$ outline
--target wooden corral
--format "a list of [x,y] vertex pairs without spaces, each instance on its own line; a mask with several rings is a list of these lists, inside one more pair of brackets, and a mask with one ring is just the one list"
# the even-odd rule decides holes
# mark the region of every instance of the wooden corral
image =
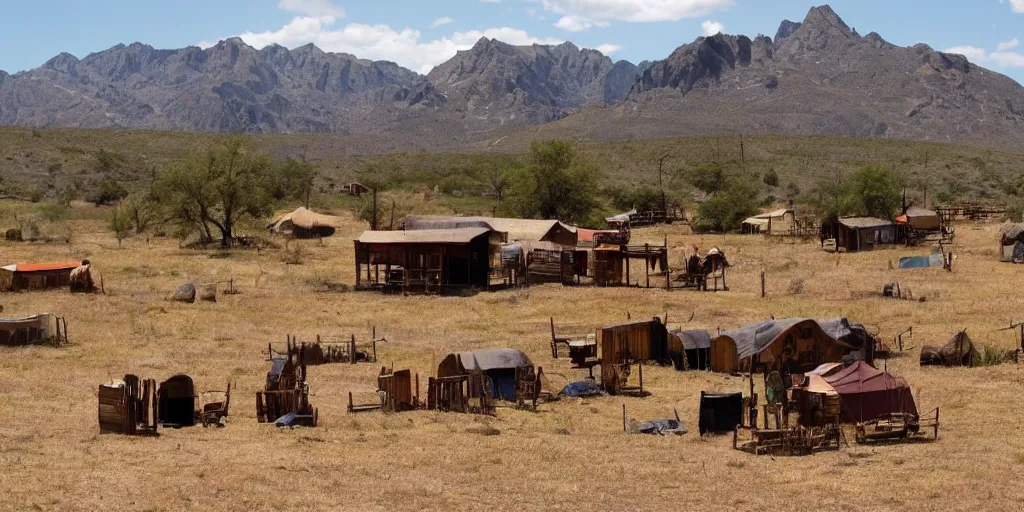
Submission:
[[[346,338],[341,336],[335,337],[316,335],[315,341],[300,341],[296,335],[286,335],[286,354],[296,357],[299,350],[304,347],[307,365],[316,365],[334,363],[345,363],[354,364],[358,362],[377,363],[377,341],[388,341],[384,338],[378,338],[376,334],[376,327],[373,327],[371,339],[363,342],[358,342],[354,333]],[[268,354],[276,354],[272,347],[268,347]]]
[[116,433],[130,435],[157,435],[158,413],[157,387],[154,379],[143,379],[129,374],[121,381],[99,386],[98,397],[98,420],[101,433]]
[[[594,249],[594,283],[603,286],[635,286],[649,288],[667,288],[671,286],[668,268],[668,253],[667,241],[661,245],[655,245],[648,243],[641,245],[601,246]],[[632,275],[631,263],[636,260],[642,261],[644,271],[644,275]],[[655,279],[652,283],[652,270],[656,267],[658,271],[653,273]]]
[[482,372],[478,371],[471,374],[442,377],[429,377],[428,382],[428,388],[427,409],[449,412],[484,414],[493,414],[495,408],[489,383]]
[[71,272],[81,265],[77,262],[65,262],[63,263],[28,264],[9,265],[0,267],[0,291],[14,291],[37,290],[70,287]]
[[67,323],[65,318],[49,314],[41,314],[23,318],[0,318],[0,346],[12,346],[42,344],[60,345],[68,342]]

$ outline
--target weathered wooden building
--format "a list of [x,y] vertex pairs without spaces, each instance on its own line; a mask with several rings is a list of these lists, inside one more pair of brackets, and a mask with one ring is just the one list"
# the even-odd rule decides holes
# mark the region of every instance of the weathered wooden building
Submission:
[[851,217],[849,218],[842,218],[832,223],[830,228],[831,234],[835,241],[837,251],[853,252],[873,249],[878,245],[896,244],[896,229],[894,223],[887,220],[870,217]]
[[485,289],[489,287],[492,265],[500,264],[502,235],[488,228],[472,227],[466,228],[406,231],[366,231],[355,241],[356,289],[381,289],[385,291],[440,293],[475,287]]

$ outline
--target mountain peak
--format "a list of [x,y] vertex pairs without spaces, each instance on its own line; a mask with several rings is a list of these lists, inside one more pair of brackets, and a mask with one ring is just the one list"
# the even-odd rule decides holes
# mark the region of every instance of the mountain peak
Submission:
[[850,28],[838,15],[828,4],[811,8],[803,21],[802,25],[825,28],[830,27],[834,27],[848,33],[852,33]]
[[782,21],[776,33],[774,40],[775,43],[779,43],[781,39],[788,37],[793,34],[796,30],[800,28],[801,23],[791,21],[787,19]]

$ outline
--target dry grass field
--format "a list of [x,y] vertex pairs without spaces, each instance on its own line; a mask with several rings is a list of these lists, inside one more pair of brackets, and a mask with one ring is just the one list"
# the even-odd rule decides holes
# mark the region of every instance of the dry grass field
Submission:
[[[898,256],[927,253],[928,249],[898,249],[846,255],[826,254],[815,244],[774,243],[759,237],[690,235],[683,227],[648,228],[633,240],[668,238],[671,247],[721,246],[733,264],[729,293],[547,286],[462,297],[385,296],[374,293],[329,291],[325,283],[353,283],[353,237],[365,227],[356,221],[325,242],[301,242],[302,265],[283,263],[284,250],[222,253],[180,249],[174,240],[132,238],[121,249],[101,219],[72,213],[71,230],[71,244],[0,244],[0,264],[89,258],[103,276],[106,295],[72,296],[66,290],[0,295],[4,317],[48,311],[68,317],[69,346],[0,348],[0,509],[9,510],[759,510],[1020,510],[1024,503],[1019,477],[1024,468],[1024,368],[1012,364],[970,369],[921,369],[916,362],[920,345],[943,343],[964,327],[976,342],[1012,349],[1015,335],[995,330],[1022,315],[1022,268],[998,262],[995,224],[959,224],[954,270],[892,270]],[[912,350],[887,362],[890,370],[909,379],[922,411],[941,406],[943,426],[938,441],[868,447],[855,445],[806,457],[755,456],[731,449],[731,436],[700,438],[696,432],[699,391],[745,391],[743,378],[649,366],[643,372],[651,397],[571,399],[543,405],[537,413],[500,408],[495,418],[431,412],[346,414],[347,392],[371,396],[379,366],[339,364],[311,367],[311,400],[321,414],[319,428],[286,430],[255,422],[255,396],[269,366],[261,353],[268,343],[282,344],[287,333],[368,336],[373,324],[390,340],[378,347],[382,364],[417,370],[423,383],[447,351],[506,346],[525,350],[556,387],[585,374],[550,356],[548,318],[553,315],[561,330],[582,331],[625,320],[628,310],[635,318],[668,313],[670,325],[693,316],[689,328],[726,329],[765,318],[846,316],[879,329],[885,339],[913,325]],[[222,388],[228,379],[238,383],[226,429],[163,429],[158,439],[97,434],[97,385],[130,373],[162,380],[180,371],[192,375],[199,390]],[[622,403],[636,419],[669,418],[676,407],[691,432],[683,437],[626,436],[621,430]],[[186,279],[207,282],[234,277],[240,295],[222,295],[217,303],[179,304],[165,300]],[[884,283],[897,279],[928,299],[924,304],[878,297]],[[759,297],[760,269],[768,273],[768,298]]]

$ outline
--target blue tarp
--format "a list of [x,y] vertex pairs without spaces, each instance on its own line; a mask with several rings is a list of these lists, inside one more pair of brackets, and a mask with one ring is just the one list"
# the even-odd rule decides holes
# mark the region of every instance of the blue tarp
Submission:
[[308,415],[300,415],[296,413],[289,413],[282,416],[275,421],[275,426],[279,428],[299,426],[308,426],[312,424],[312,416]]
[[589,379],[580,381],[572,382],[566,385],[561,394],[565,396],[574,397],[584,397],[605,395],[605,393],[595,381]]
[[899,269],[905,269],[923,268],[934,267],[943,267],[943,255],[940,253],[932,253],[931,255],[925,256],[916,256],[899,258]]

